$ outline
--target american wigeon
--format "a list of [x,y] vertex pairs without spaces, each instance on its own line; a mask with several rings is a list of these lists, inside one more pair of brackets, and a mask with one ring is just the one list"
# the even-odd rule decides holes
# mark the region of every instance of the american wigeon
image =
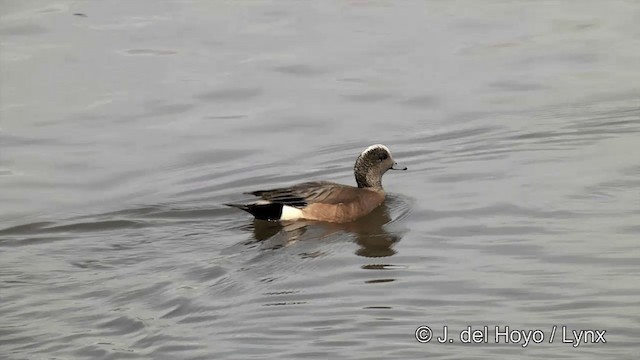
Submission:
[[342,223],[350,222],[369,213],[383,203],[385,195],[381,182],[383,174],[388,170],[404,170],[408,168],[399,166],[393,159],[389,150],[386,146],[378,144],[370,146],[361,153],[355,162],[354,171],[357,187],[323,181],[307,182],[289,187],[266,190],[260,190],[247,193],[262,198],[258,201],[248,204],[224,204],[249,212],[257,219],[274,221],[303,219]]

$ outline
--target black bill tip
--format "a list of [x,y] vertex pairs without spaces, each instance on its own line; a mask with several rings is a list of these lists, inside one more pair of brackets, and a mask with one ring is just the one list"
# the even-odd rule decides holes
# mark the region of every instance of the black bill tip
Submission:
[[394,170],[406,170],[409,169],[405,166],[402,166],[395,162],[394,162],[393,166],[389,169]]

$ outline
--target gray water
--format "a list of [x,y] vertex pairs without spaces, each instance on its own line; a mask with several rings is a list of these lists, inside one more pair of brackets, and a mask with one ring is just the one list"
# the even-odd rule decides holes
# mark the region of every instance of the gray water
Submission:
[[[257,1],[2,1],[0,12],[0,359],[117,359],[488,358],[635,359],[640,351],[640,191],[640,1],[473,1],[378,1],[293,2]],[[221,204],[246,199],[242,192],[322,179],[353,184],[352,166],[366,145],[385,143],[409,171],[385,175],[384,184],[389,196],[382,208],[353,225],[303,224],[285,227],[253,221],[249,215]],[[494,327],[542,331],[544,343],[494,343]],[[606,330],[606,343],[562,344],[562,330]],[[489,328],[488,343],[463,344],[457,335],[469,325],[476,329]],[[431,343],[418,343],[413,332],[424,324],[436,333]],[[435,340],[446,324],[454,343],[440,344]],[[554,324],[559,332],[549,344]]]

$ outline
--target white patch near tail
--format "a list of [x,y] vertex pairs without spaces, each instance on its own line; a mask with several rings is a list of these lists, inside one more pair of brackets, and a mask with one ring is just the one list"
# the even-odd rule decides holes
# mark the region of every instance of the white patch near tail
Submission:
[[298,219],[302,217],[302,211],[299,209],[291,206],[285,205],[284,205],[282,209],[282,213],[280,219],[281,220],[294,220]]

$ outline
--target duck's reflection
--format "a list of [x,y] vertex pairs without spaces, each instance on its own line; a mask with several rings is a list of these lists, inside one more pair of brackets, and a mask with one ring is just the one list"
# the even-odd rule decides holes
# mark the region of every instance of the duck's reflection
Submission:
[[366,216],[354,222],[343,224],[338,224],[319,222],[306,222],[300,221],[292,223],[279,223],[255,220],[253,229],[255,239],[260,242],[269,242],[266,247],[273,248],[289,245],[297,241],[307,238],[325,239],[340,233],[349,233],[355,235],[355,241],[359,246],[355,253],[360,256],[367,257],[386,257],[394,255],[395,251],[392,246],[401,239],[400,235],[387,232],[383,226],[392,221],[387,203],[384,203]]

